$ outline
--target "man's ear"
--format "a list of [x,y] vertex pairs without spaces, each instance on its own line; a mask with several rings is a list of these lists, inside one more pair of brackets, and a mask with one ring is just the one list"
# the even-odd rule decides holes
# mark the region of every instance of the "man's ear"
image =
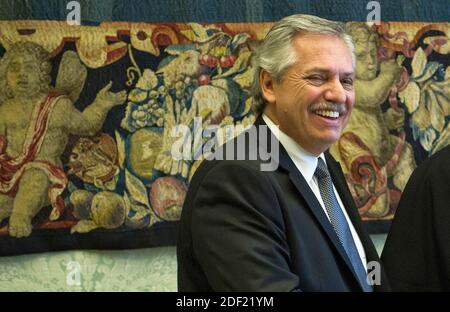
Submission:
[[262,93],[264,97],[268,103],[275,103],[275,102],[274,82],[271,76],[266,70],[262,69],[260,73],[260,78],[259,76]]

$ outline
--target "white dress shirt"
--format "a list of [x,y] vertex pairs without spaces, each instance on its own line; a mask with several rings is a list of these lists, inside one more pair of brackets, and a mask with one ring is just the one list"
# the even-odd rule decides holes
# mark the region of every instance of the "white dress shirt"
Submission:
[[[264,114],[261,116],[269,128],[285,149],[299,171],[307,182],[321,205],[324,212],[328,219],[330,220],[320,193],[317,179],[314,175],[318,162],[317,157],[311,154],[304,149],[290,137],[281,131],[273,122],[269,117]],[[365,252],[360,239],[345,209],[343,209],[344,206],[338,193],[333,185],[334,192],[348,224],[360,257],[365,269],[367,270],[367,262]],[[319,155],[326,164],[326,161],[323,153]]]

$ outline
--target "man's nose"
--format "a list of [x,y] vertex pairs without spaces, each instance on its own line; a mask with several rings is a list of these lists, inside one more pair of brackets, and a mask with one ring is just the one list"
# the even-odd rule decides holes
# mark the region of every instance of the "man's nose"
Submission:
[[325,100],[332,102],[339,103],[345,103],[346,99],[346,92],[343,87],[342,84],[339,79],[335,79],[331,81],[330,82],[328,88],[325,92]]

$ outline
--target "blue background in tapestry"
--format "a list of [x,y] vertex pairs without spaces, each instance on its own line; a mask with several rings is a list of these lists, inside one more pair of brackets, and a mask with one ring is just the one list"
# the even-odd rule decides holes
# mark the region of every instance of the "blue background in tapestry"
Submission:
[[[331,0],[327,1],[307,0],[246,0],[175,0],[153,1],[107,0],[102,1],[86,0],[79,0],[81,8],[81,23],[87,25],[94,25],[104,21],[157,22],[188,22],[192,21],[211,22],[259,22],[274,21],[291,14],[298,13],[311,14],[330,19],[346,21],[365,21],[368,13],[366,6],[369,1],[353,0]],[[385,21],[399,21],[448,22],[450,18],[450,4],[448,0],[407,0],[387,1],[380,0],[381,14],[381,19]],[[37,19],[65,20],[68,12],[65,5],[71,1],[53,0],[42,1],[38,0],[0,0],[0,20]]]

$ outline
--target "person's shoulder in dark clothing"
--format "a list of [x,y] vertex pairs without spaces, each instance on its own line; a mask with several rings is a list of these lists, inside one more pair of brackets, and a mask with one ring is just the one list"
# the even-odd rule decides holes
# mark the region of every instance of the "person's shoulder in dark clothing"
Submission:
[[403,193],[382,254],[382,260],[394,291],[450,291],[450,146],[439,151],[421,163],[412,174]]

